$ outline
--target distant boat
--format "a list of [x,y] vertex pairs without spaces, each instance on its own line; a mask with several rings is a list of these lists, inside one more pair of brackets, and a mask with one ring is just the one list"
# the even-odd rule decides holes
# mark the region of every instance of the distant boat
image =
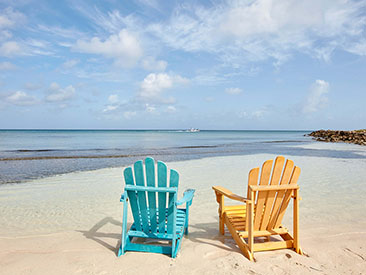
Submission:
[[187,130],[185,131],[187,132],[200,132],[200,129],[195,128],[191,128]]

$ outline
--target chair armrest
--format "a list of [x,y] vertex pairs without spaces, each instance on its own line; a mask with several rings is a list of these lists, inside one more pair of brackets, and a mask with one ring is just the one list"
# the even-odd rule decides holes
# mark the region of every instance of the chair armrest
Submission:
[[120,202],[124,202],[128,200],[127,193],[128,192],[125,192],[121,195]]
[[225,196],[229,198],[234,200],[248,203],[252,203],[252,201],[246,198],[240,196],[233,193],[229,190],[223,187],[219,186],[213,186],[212,189],[218,194],[224,195]]
[[177,206],[191,201],[193,198],[195,191],[194,189],[188,189],[184,192],[183,197],[183,198],[177,201],[176,204]]

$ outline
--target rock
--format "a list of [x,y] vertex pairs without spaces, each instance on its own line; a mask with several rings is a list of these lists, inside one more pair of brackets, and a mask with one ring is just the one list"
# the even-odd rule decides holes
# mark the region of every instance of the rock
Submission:
[[363,130],[348,131],[322,130],[314,131],[309,134],[308,135],[308,136],[312,136],[315,140],[319,141],[328,142],[339,142],[352,143],[360,145],[366,145],[366,129],[361,129]]

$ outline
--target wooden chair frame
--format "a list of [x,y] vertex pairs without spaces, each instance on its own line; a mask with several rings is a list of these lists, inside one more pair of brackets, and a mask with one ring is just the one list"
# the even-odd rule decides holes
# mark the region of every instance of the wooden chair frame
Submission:
[[[268,186],[269,176],[273,161],[269,160],[263,164],[260,184],[257,186],[259,172],[259,168],[252,169],[249,174],[248,193],[248,199],[233,193],[224,187],[217,186],[213,186],[216,195],[216,199],[219,204],[219,230],[221,234],[225,234],[225,224],[239,248],[246,257],[250,260],[254,260],[254,252],[287,248],[293,248],[297,253],[303,254],[299,244],[299,187],[296,183],[300,173],[300,168],[294,167],[292,160],[287,160],[282,177],[281,176],[284,157],[280,156],[276,158],[270,183]],[[287,207],[291,199],[293,199],[293,236],[289,233],[288,229],[282,226],[281,222]],[[229,206],[224,204],[224,197],[241,202],[242,204]],[[253,239],[257,237],[266,237],[267,241],[260,243],[255,243]],[[270,236],[279,235],[284,241],[270,241]]]
[[[188,229],[189,207],[192,203],[195,190],[189,189],[185,191],[182,199],[177,200],[179,174],[174,170],[170,169],[170,179],[168,188],[167,166],[162,162],[157,162],[157,169],[155,169],[155,161],[151,158],[146,158],[145,163],[145,173],[142,161],[137,161],[134,165],[134,173],[131,167],[126,168],[124,171],[126,186],[120,200],[123,204],[123,214],[121,244],[118,252],[118,256],[124,255],[126,251],[137,251],[167,254],[175,258],[180,248],[183,234],[188,234]],[[170,241],[172,245],[156,245],[132,242],[133,238],[140,238]],[[134,222],[127,231],[127,223],[128,207],[130,204]],[[157,170],[157,182],[155,182],[155,170]],[[185,203],[186,208],[177,208]]]

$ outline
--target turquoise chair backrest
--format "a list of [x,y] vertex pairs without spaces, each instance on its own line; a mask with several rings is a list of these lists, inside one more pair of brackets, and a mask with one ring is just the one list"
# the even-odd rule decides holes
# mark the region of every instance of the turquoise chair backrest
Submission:
[[[143,190],[143,188],[139,188],[139,191],[129,190],[127,192],[135,224],[136,230],[145,232],[146,233],[163,233],[172,234],[174,222],[174,215],[175,203],[177,199],[177,192],[161,192],[148,190]],[[177,188],[179,183],[179,175],[177,171],[170,169],[169,186],[168,183],[168,170],[166,165],[162,162],[158,161],[156,166],[153,158],[145,158],[145,166],[142,160],[135,162],[133,168],[129,167],[124,170],[125,184],[130,186],[151,187],[160,188],[173,187]]]

